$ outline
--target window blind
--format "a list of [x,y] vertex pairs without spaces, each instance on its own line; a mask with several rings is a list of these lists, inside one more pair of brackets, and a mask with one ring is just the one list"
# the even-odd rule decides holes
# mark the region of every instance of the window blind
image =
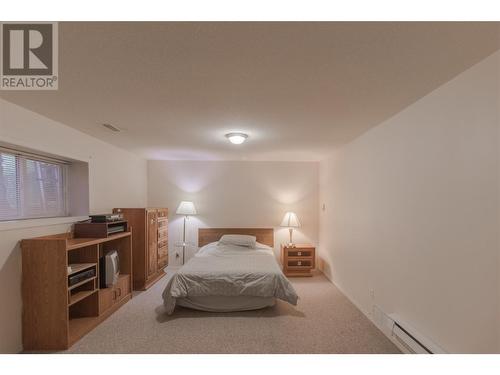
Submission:
[[0,151],[0,221],[35,218],[66,216],[66,172],[67,166],[63,164],[29,156]]

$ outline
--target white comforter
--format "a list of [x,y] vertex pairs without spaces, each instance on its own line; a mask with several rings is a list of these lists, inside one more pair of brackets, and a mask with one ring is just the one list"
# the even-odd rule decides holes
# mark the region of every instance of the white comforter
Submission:
[[163,293],[164,304],[169,315],[173,313],[176,302],[176,298],[206,296],[242,296],[275,297],[295,305],[297,304],[298,297],[293,287],[281,270],[274,256],[272,249],[260,243],[257,249],[252,249],[231,245],[219,245],[215,242],[205,246],[174,275],[167,285]]

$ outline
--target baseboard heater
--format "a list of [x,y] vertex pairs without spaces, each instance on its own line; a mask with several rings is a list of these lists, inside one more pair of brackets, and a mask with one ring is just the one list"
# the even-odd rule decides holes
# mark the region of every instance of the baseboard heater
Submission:
[[399,324],[396,322],[394,322],[392,333],[392,337],[408,350],[408,352],[416,354],[433,354],[433,352],[423,344],[410,333]]
[[420,334],[412,327],[408,324],[402,321],[398,316],[390,315],[389,318],[393,321],[391,333],[393,341],[399,344],[400,348],[408,353],[417,354],[441,354],[446,353],[444,350],[434,343]]
[[418,354],[442,354],[447,353],[441,347],[422,335],[414,328],[403,320],[398,316],[394,314],[386,315],[378,306],[374,306],[374,322],[382,331],[386,335],[405,353]]

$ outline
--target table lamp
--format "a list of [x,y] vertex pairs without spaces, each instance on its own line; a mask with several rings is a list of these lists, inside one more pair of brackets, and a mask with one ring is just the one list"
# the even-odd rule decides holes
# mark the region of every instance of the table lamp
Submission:
[[288,245],[288,247],[292,247],[296,246],[293,243],[292,237],[293,233],[293,228],[297,228],[301,226],[301,224],[297,216],[294,212],[287,212],[284,217],[281,224],[281,227],[288,227],[289,229],[290,241]]

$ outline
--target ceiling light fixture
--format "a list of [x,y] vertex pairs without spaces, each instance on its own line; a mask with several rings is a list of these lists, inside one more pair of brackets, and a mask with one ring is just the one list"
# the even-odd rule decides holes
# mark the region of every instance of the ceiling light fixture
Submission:
[[248,135],[244,133],[238,132],[233,132],[225,135],[225,137],[229,139],[230,142],[234,144],[242,144],[248,137]]

